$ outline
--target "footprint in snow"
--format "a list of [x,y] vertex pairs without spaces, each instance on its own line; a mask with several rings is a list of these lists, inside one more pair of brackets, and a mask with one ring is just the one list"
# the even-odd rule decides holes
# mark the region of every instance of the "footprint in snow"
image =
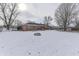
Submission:
[[0,47],[3,48],[4,48],[4,46]]
[[29,52],[28,55],[31,55],[31,52]]

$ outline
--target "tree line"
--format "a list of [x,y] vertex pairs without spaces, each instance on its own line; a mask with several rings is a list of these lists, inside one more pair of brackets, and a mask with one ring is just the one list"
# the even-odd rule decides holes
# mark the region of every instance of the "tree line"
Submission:
[[[70,25],[71,24],[75,25],[76,29],[77,28],[79,27],[79,4],[77,3],[61,3],[56,10],[54,16],[55,14],[54,19],[59,27],[64,29],[65,32]],[[4,25],[4,26],[8,31],[13,24],[14,23],[20,25],[21,23],[21,21],[17,20],[17,18],[20,13],[18,10],[18,4],[16,3],[0,3],[0,19],[3,21]],[[51,16],[45,16],[44,19],[44,24],[49,25],[50,23],[53,19]]]

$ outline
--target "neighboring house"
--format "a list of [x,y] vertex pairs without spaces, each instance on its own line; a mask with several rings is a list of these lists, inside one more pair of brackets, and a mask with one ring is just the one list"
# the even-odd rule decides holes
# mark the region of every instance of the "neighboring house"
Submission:
[[49,26],[48,26],[44,24],[32,23],[28,23],[24,24],[17,28],[20,30],[26,31],[39,30],[44,30],[49,29]]

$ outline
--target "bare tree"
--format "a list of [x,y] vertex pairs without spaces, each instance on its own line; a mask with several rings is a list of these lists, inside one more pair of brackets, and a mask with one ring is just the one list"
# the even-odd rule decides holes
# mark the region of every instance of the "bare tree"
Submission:
[[45,16],[44,19],[44,24],[48,26],[49,26],[50,22],[51,20],[52,22],[52,17],[50,16]]
[[22,21],[18,20],[14,20],[14,24],[13,22],[14,26],[21,26],[22,25]]
[[9,30],[11,25],[13,24],[14,20],[16,20],[17,17],[19,13],[17,8],[17,4],[15,3],[0,3],[0,19],[3,20],[4,24],[4,25],[7,29],[8,30]]
[[73,19],[77,16],[79,12],[78,8],[78,4],[74,3],[62,3],[56,10],[55,15],[55,19],[57,23],[59,26],[59,27],[64,28],[64,31],[66,31],[67,27],[72,23],[72,19]]
[[76,17],[74,22],[75,24],[75,28],[78,29],[79,29],[79,17]]

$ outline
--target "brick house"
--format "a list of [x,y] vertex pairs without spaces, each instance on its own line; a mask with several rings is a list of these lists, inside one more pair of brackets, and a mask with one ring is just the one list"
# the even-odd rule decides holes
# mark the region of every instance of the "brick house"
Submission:
[[49,26],[48,26],[44,24],[32,23],[26,23],[20,26],[22,28],[20,30],[24,31],[28,31],[37,30],[44,30],[49,29]]

